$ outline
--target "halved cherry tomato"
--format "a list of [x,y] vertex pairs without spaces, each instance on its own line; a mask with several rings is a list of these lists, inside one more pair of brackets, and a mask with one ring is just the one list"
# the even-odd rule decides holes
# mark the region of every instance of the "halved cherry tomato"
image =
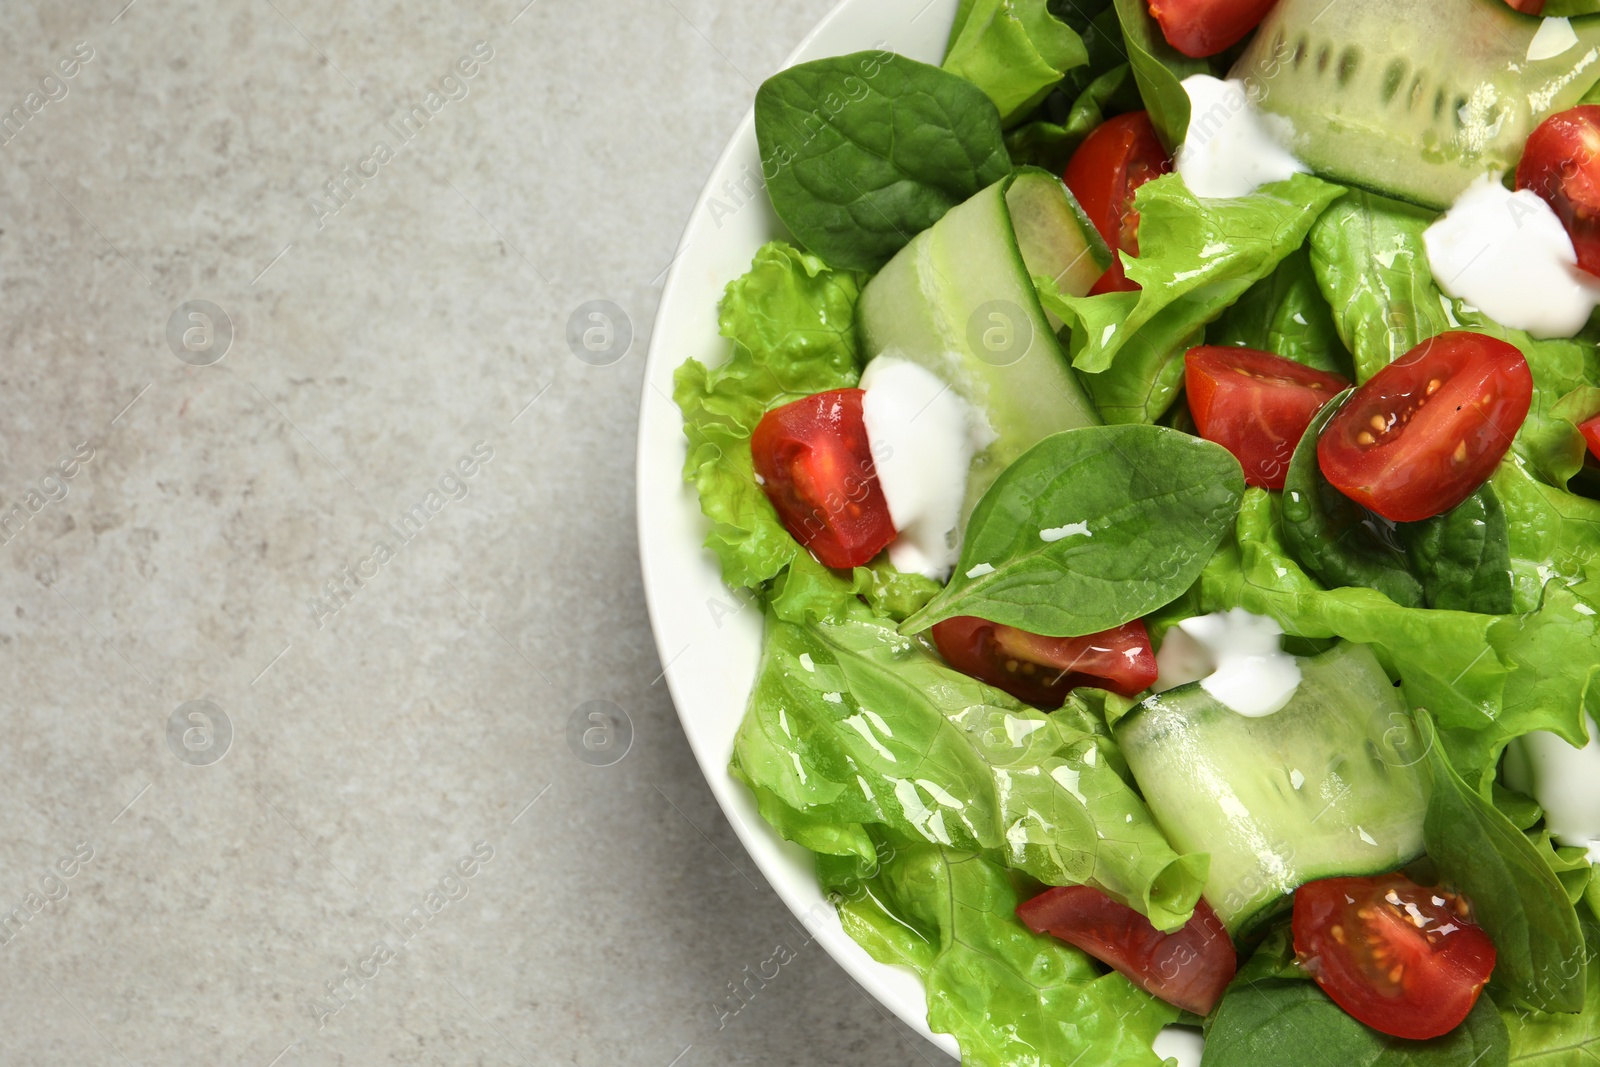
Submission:
[[1596,460],[1600,460],[1600,415],[1579,424],[1578,428],[1585,439],[1590,453]]
[[1468,1015],[1493,970],[1497,951],[1487,934],[1473,922],[1467,900],[1443,889],[1421,887],[1399,873],[1376,877],[1327,879],[1304,884],[1295,891],[1292,924],[1294,946],[1300,962],[1329,996],[1352,1017],[1386,1034],[1409,1039],[1427,1039],[1448,1033]]
[[866,564],[897,535],[875,469],[862,414],[862,389],[841,389],[814,395],[766,412],[752,436],[751,446],[756,476],[789,532],[827,566],[844,569]]
[[1099,959],[1154,996],[1198,1015],[1205,1015],[1216,1005],[1237,970],[1237,958],[1233,943],[1220,920],[1202,898],[1188,923],[1169,935],[1156,930],[1145,916],[1090,886],[1053,887],[1017,907],[1017,916],[1036,933],[1049,933]]
[[1320,371],[1269,352],[1240,347],[1204,346],[1189,350],[1185,357],[1186,389],[1190,410],[1201,436],[1228,449],[1241,462],[1247,484],[1272,489],[1283,489],[1291,456],[1313,418],[1322,407],[1352,383],[1335,374]]
[[1592,274],[1600,274],[1600,105],[1584,105],[1561,112],[1543,121],[1530,136],[1516,174],[1517,189],[1531,189],[1551,206],[1565,227],[1573,243],[1579,267]]
[[931,635],[942,656],[954,668],[1032,704],[1053,709],[1059,707],[1072,689],[1081,686],[1103,688],[1131,697],[1154,683],[1158,670],[1147,629],[1140,619],[1097,634],[1068,638],[1046,637],[971,616],[950,618],[933,626]]
[[1150,12],[1158,23],[1168,43],[1187,56],[1201,58],[1226,50],[1255,28],[1272,8],[1275,0],[1150,0]]
[[1542,15],[1545,0],[1506,0],[1509,6],[1518,11],[1526,14],[1535,15]]
[[1391,521],[1408,522],[1428,518],[1455,507],[1484,482],[1508,450],[1530,407],[1533,382],[1524,356],[1510,344],[1482,334],[1449,331],[1422,343],[1363,383],[1326,425],[1318,442],[1318,462],[1325,477],[1345,495]]
[[1158,139],[1147,112],[1141,111],[1115,116],[1092,131],[1069,160],[1063,179],[1112,252],[1111,265],[1091,290],[1091,296],[1105,292],[1138,290],[1140,286],[1127,279],[1117,249],[1138,256],[1138,214],[1131,208],[1137,187],[1172,170],[1172,161]]

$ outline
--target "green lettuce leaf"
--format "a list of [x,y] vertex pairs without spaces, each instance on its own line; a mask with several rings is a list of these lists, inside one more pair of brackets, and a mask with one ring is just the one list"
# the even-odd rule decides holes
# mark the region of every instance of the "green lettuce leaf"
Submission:
[[1515,599],[1520,610],[1532,610],[1547,582],[1558,581],[1594,606],[1600,606],[1600,503],[1542,483],[1526,461],[1514,455],[1502,463],[1490,481],[1506,513]]
[[1326,590],[1305,572],[1285,547],[1276,494],[1249,488],[1244,497],[1234,538],[1226,540],[1202,573],[1193,607],[1203,612],[1239,607],[1274,618],[1291,637],[1318,639],[1336,637],[1374,645],[1392,674],[1398,674],[1410,705],[1430,709],[1444,725],[1480,731],[1496,720],[1509,673],[1491,642],[1492,629],[1506,618],[1475,613],[1403,607],[1373,589],[1354,587]]
[[755,791],[763,815],[780,833],[816,851],[871,861],[870,833],[883,833],[896,843],[922,842],[974,852],[1050,884],[1092,884],[1136,908],[1165,930],[1186,922],[1208,871],[1205,857],[1174,854],[1137,793],[1122,776],[1122,765],[1101,718],[1080,701],[1047,715],[948,667],[920,641],[903,636],[852,597],[841,598],[831,616],[799,624],[776,614],[785,589],[767,616],[764,654],[748,712],[736,738],[732,770]]
[[777,241],[759,250],[750,271],[727,286],[719,317],[720,332],[734,343],[727,362],[711,368],[689,359],[674,374],[674,399],[683,411],[688,447],[684,478],[696,486],[702,510],[713,525],[705,545],[719,558],[725,582],[734,587],[754,587],[772,578],[802,552],[755,481],[748,441],[761,417],[768,409],[819,391],[855,386],[860,368],[853,317],[863,278],[855,273],[830,270],[820,259]]
[[848,933],[880,962],[912,968],[925,983],[930,1028],[956,1036],[966,1067],[1093,1064],[1109,1067],[1159,1067],[1161,1060],[1150,1048],[1158,1031],[1177,1017],[1177,1010],[1141,991],[1118,973],[1105,974],[1088,956],[1050,936],[1034,934],[1016,918],[1015,909],[1024,899],[1003,867],[977,855],[926,844],[892,845],[870,879],[861,881],[850,868],[823,859],[818,867]]
[[1162,415],[1182,386],[1182,356],[1205,325],[1215,319],[1303,243],[1312,224],[1344,190],[1305,174],[1264,186],[1248,198],[1200,201],[1189,192],[1179,175],[1171,174],[1142,185],[1134,198],[1140,217],[1140,256],[1124,258],[1128,277],[1141,285],[1141,291],[1074,298],[1037,278],[1042,303],[1071,327],[1070,355],[1107,422],[1151,422]]
[[1358,383],[1362,382],[1421,342],[1446,330],[1468,329],[1490,334],[1516,346],[1527,359],[1535,384],[1534,404],[1513,446],[1549,485],[1564,486],[1582,465],[1583,445],[1573,418],[1590,398],[1585,393],[1562,405],[1579,390],[1600,383],[1600,354],[1592,338],[1535,340],[1525,332],[1507,329],[1460,301],[1445,297],[1433,278],[1422,236],[1437,214],[1362,191],[1353,191],[1325,212],[1310,231],[1311,261],[1341,337],[1354,355]]
[[982,89],[998,109],[1003,125],[1009,126],[1035,107],[1069,70],[1088,64],[1089,56],[1083,41],[1073,29],[1048,11],[1046,0],[964,0],[958,13],[942,66],[945,70],[964,77]]

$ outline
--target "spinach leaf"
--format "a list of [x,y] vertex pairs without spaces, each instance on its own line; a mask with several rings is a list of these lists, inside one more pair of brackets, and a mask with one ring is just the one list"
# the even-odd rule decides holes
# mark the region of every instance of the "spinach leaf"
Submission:
[[1119,1067],[1161,1067],[1162,1059],[1150,1047],[1160,1028],[1179,1012],[1145,993],[1116,972],[1106,974],[1086,955],[1051,936],[1034,934],[1017,919],[1014,911],[1023,898],[1006,869],[982,857],[944,847],[881,843],[879,870],[866,882],[823,860],[818,870],[846,931],[878,961],[911,968],[923,979],[930,1028],[956,1036],[968,1067],[1008,1067],[1020,1064],[1115,1064]]
[[1483,995],[1465,1021],[1448,1035],[1425,1042],[1390,1037],[1365,1026],[1344,1012],[1313,982],[1291,977],[1268,977],[1252,979],[1242,975],[1228,988],[1207,1030],[1201,1067],[1261,1067],[1265,1065],[1332,1065],[1354,1067],[1506,1067],[1510,1043],[1507,1028],[1489,997]]
[[1371,589],[1354,587],[1326,590],[1308,575],[1285,547],[1275,494],[1253,487],[1245,492],[1234,537],[1226,539],[1204,571],[1192,599],[1195,614],[1238,607],[1274,618],[1290,637],[1316,639],[1338,637],[1375,646],[1381,660],[1401,675],[1404,694],[1412,707],[1427,707],[1448,727],[1480,732],[1495,722],[1510,671],[1497,654],[1490,636],[1506,619],[1472,613],[1405,608]]
[[[1180,856],[1173,851],[1140,797],[1122,775],[1123,765],[1099,715],[1083,701],[1047,715],[947,666],[922,641],[906,638],[852,597],[843,597],[830,616],[800,624],[781,617],[776,600],[767,616],[763,657],[747,712],[735,740],[732,771],[752,789],[763,817],[784,836],[814,851],[845,858],[863,870],[874,860],[873,835],[973,852],[1050,884],[1092,884],[1148,916],[1157,927],[1171,930],[1186,921],[1202,889],[1209,861],[1202,856]],[[785,581],[841,582],[823,569],[815,576],[799,567]]]
[[1181,84],[1183,79],[1195,74],[1210,74],[1210,67],[1205,61],[1186,57],[1168,44],[1153,17],[1149,14],[1147,0],[1115,0],[1130,63],[1148,112],[1160,138],[1169,151],[1174,151],[1184,139],[1190,120],[1190,101]]
[[1301,246],[1281,261],[1272,273],[1254,285],[1207,329],[1207,344],[1243,346],[1268,351],[1311,367],[1352,378],[1351,358],[1339,337],[1330,308],[1319,290],[1307,247]]
[[1130,67],[1125,63],[1097,76],[1072,100],[1065,116],[1059,121],[1043,118],[1018,126],[1007,134],[1006,143],[1009,153],[1018,165],[1035,165],[1059,174],[1063,172],[1072,155],[1092,131],[1102,123],[1110,113],[1120,113],[1140,106]]
[[1328,587],[1359,586],[1371,587],[1403,607],[1425,607],[1500,615],[1513,609],[1509,541],[1505,514],[1491,485],[1485,485],[1453,510],[1420,522],[1394,524],[1356,503],[1332,486],[1321,473],[1316,451],[1318,436],[1348,396],[1348,392],[1328,403],[1311,423],[1293,455],[1286,480],[1282,508],[1284,541],[1306,568]]
[[1424,823],[1425,846],[1441,874],[1472,902],[1476,919],[1493,940],[1497,953],[1493,984],[1515,1001],[1543,1011],[1578,1012],[1585,1002],[1584,942],[1577,914],[1559,880],[1533,843],[1476,790],[1468,787],[1447,759],[1428,713],[1418,712],[1418,726],[1428,750],[1427,763],[1432,779],[1432,794]]
[[1585,923],[1588,944],[1586,994],[1582,1012],[1578,1014],[1549,1013],[1523,1008],[1502,1008],[1502,1015],[1509,1031],[1511,1046],[1510,1063],[1518,1067],[1593,1067],[1600,1064],[1600,952],[1596,948],[1597,929]]
[[1420,580],[1429,608],[1507,615],[1513,611],[1512,577],[1506,514],[1491,484],[1486,483],[1458,506],[1445,513],[1420,522],[1398,524],[1397,529],[1411,566]]
[[1304,566],[1327,587],[1362,586],[1376,590],[1403,607],[1420,608],[1426,605],[1424,591],[1396,534],[1396,525],[1369,511],[1333,487],[1321,473],[1316,449],[1321,430],[1349,396],[1348,390],[1328,403],[1314,418],[1293,453],[1285,483],[1282,510],[1284,542]]
[[756,130],[768,192],[778,216],[801,243],[835,268],[876,270],[920,231],[932,225],[952,207],[1008,174],[1010,167],[997,110],[982,90],[958,75],[888,52],[865,52],[799,64],[770,77],[756,93]]
[[1010,126],[1040,102],[1069,70],[1087,64],[1090,58],[1080,35],[1048,11],[1046,0],[970,0],[961,6],[942,67],[967,79],[987,94],[999,111],[1003,125]]
[[954,578],[939,596],[903,626],[912,634],[950,617],[969,614],[1052,637],[1091,634],[1130,621],[1172,601],[1188,589],[1234,521],[1244,485],[1239,463],[1222,447],[1162,426],[1094,426],[1054,434],[1027,451],[998,477],[972,513]]

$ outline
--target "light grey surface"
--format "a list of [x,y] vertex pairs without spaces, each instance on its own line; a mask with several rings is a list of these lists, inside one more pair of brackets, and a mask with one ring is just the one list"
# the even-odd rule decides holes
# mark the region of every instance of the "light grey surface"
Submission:
[[[663,688],[636,571],[632,454],[642,359],[664,271],[699,184],[760,83],[827,7],[827,0],[768,5],[682,0],[318,4],[303,0],[12,2],[0,24],[0,115],[20,107],[0,145],[0,472],[0,535],[0,919],[0,1056],[4,1064],[942,1064],[941,1054],[888,1020],[796,926],[740,849],[705,790]],[[619,304],[634,329],[630,352],[606,367],[576,359],[564,336],[574,309],[596,298]],[[632,719],[632,748],[613,766],[591,766],[567,740],[577,708],[609,700]],[[231,347],[192,333],[179,305],[210,300],[232,321]],[[729,987],[773,957],[780,942],[797,953],[737,1011]],[[448,98],[426,96],[479,41],[492,56]],[[398,152],[334,203],[324,183],[360,169],[380,140]],[[386,122],[416,104],[429,120],[405,146]],[[493,455],[467,478],[440,482],[473,449]],[[418,504],[419,530],[405,541],[387,525]],[[443,878],[475,851],[493,858],[439,890]]]

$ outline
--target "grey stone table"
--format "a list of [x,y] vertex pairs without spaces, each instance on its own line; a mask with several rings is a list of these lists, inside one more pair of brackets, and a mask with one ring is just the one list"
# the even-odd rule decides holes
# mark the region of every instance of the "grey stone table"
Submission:
[[[711,0],[476,0],[321,4],[305,0],[11,0],[0,23],[0,1064],[540,1064],[941,1064],[939,1053],[890,1020],[813,944],[737,1012],[727,987],[795,936],[788,915],[728,831],[691,757],[659,675],[636,565],[632,457],[642,361],[664,271],[699,184],[760,83],[827,6],[827,0],[758,5]],[[636,335],[629,354],[607,367],[579,361],[564,341],[568,316],[594,298],[624,307]],[[631,751],[611,767],[583,763],[566,742],[573,711],[593,699],[625,708],[635,728]]]

